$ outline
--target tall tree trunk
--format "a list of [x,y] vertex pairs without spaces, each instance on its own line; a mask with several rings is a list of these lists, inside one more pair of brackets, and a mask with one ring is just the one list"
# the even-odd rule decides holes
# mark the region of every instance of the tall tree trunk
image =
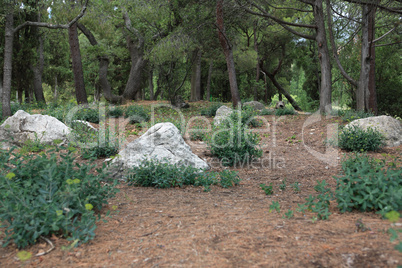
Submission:
[[213,60],[210,60],[209,68],[208,73],[207,81],[206,96],[207,101],[210,101],[211,85],[211,80],[213,68]]
[[302,110],[298,105],[296,102],[291,96],[279,83],[276,79],[275,76],[269,73],[267,73],[267,75],[270,79],[274,85],[278,90],[280,98],[280,102],[282,99],[282,95],[281,97],[282,93],[288,100],[294,108],[294,109],[298,111],[302,111]]
[[154,92],[153,75],[153,71],[152,66],[150,66],[148,80],[149,87],[150,99],[151,101],[154,100]]
[[216,15],[218,31],[219,40],[223,49],[225,55],[229,77],[230,91],[231,91],[232,101],[234,107],[238,107],[241,103],[237,82],[236,78],[236,74],[234,61],[233,56],[233,51],[225,32],[224,22],[223,5],[223,0],[217,0],[216,11]]
[[81,57],[79,44],[77,27],[77,23],[73,23],[68,29],[69,33],[69,42],[72,61],[72,67],[74,76],[75,88],[76,98],[78,104],[86,104],[88,103],[87,99],[87,95],[85,90],[85,86],[82,66],[82,62]]
[[254,101],[258,101],[258,83],[260,79],[260,62],[258,50],[258,46],[257,29],[257,20],[256,22],[255,20],[253,29],[254,37],[254,48],[257,54],[256,73],[256,85],[254,85]]
[[202,51],[198,48],[194,50],[193,55],[192,75],[191,80],[191,92],[190,101],[194,101],[193,102],[201,100],[201,63]]
[[369,111],[375,114],[378,114],[377,97],[375,78],[375,46],[373,41],[375,40],[375,21],[376,7],[372,6],[370,6],[370,11],[368,17],[368,35],[370,51],[370,63],[369,80],[368,84],[369,92],[369,104],[368,102]]
[[43,37],[39,35],[39,43],[37,49],[37,53],[39,57],[39,58],[36,64],[32,66],[31,65],[34,76],[34,84],[33,82],[35,98],[38,104],[39,103],[46,103],[43,92],[42,82],[42,78],[44,66],[44,62],[43,41]]
[[[98,57],[99,63],[99,85],[103,92],[105,99],[111,103],[116,104],[120,104],[124,101],[122,96],[114,95],[112,91],[112,89],[107,77],[108,72],[109,60],[108,56],[107,55],[103,55]],[[88,39],[91,45],[94,46],[98,46],[98,43],[95,37],[90,30],[85,27],[86,26],[78,22],[78,27],[81,31]]]
[[[129,31],[125,31],[126,42],[129,50],[131,61],[131,67],[129,76],[123,95],[124,99],[135,100],[137,93],[141,87],[142,72],[145,65],[145,61],[143,57],[144,41],[143,37],[139,34],[138,30],[131,26],[131,19],[130,19],[126,11],[123,15],[125,25],[128,30]],[[134,41],[130,34],[136,33],[136,40]]]
[[330,56],[326,37],[324,17],[324,12],[323,7],[322,0],[315,0],[313,7],[314,17],[317,25],[316,32],[316,40],[318,47],[318,57],[320,62],[321,70],[321,75],[320,98],[320,113],[328,112],[332,110],[332,80],[331,69]]
[[10,13],[6,14],[5,21],[5,36],[4,55],[3,78],[3,85],[2,106],[2,110],[3,118],[11,116],[11,107],[10,103],[11,93],[12,66],[13,47],[14,33],[14,16],[11,10]]

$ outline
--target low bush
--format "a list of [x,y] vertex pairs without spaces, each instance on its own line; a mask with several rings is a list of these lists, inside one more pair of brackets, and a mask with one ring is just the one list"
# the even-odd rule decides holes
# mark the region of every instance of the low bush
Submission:
[[203,116],[214,117],[216,115],[216,111],[223,105],[220,103],[213,103],[213,104],[201,110],[201,115]]
[[225,170],[220,173],[214,172],[206,172],[196,168],[195,167],[171,164],[166,162],[162,162],[155,160],[145,160],[137,167],[135,167],[130,170],[128,176],[128,185],[148,187],[163,188],[182,187],[186,185],[204,186],[204,191],[209,191],[211,185],[219,185],[225,188],[239,184],[240,180],[237,174],[237,172]]
[[129,119],[131,124],[138,123],[147,122],[150,120],[150,116],[149,113],[144,107],[136,105],[133,105],[126,107],[124,113],[125,114],[124,117]]
[[117,118],[123,116],[124,111],[123,108],[119,107],[109,107],[108,111],[108,115],[113,118]]
[[88,108],[84,108],[79,110],[73,115],[72,121],[73,120],[78,120],[87,121],[93,123],[99,123],[100,119],[99,118],[99,111],[94,109]]
[[334,177],[337,181],[337,187],[335,193],[339,209],[343,212],[355,209],[362,211],[378,211],[383,215],[390,211],[402,211],[402,169],[398,168],[395,164],[391,163],[386,164],[385,161],[374,160],[365,155],[359,154],[355,154],[342,162],[342,174],[338,177]]
[[357,119],[360,119],[375,116],[374,114],[363,111],[348,110],[346,111],[339,112],[339,114],[344,122],[351,122]]
[[338,146],[342,149],[349,151],[363,152],[364,151],[376,151],[384,146],[385,137],[377,130],[372,128],[368,128],[365,130],[358,126],[354,125],[347,128],[343,128],[340,132],[338,139]]
[[271,115],[275,114],[275,110],[271,109],[264,109],[261,111],[261,115]]
[[83,243],[93,239],[95,235],[96,223],[99,219],[94,210],[99,211],[103,204],[107,204],[107,199],[113,197],[117,192],[116,181],[111,181],[107,184],[103,182],[107,180],[102,170],[98,170],[98,175],[93,175],[91,171],[95,166],[77,163],[71,153],[60,153],[60,158],[50,150],[46,153],[25,156],[14,154],[10,151],[1,153],[3,160],[0,164],[0,190],[2,194],[0,201],[0,217],[1,227],[5,227],[5,246],[12,242],[19,248],[23,248],[31,244],[35,244],[41,236],[47,236],[53,233],[58,235],[62,235],[71,241]]
[[286,107],[281,109],[277,109],[275,110],[275,114],[276,116],[291,115],[295,115],[296,113],[296,111],[292,108],[288,108]]
[[212,155],[218,157],[221,161],[222,165],[227,166],[234,166],[238,164],[243,165],[249,163],[262,155],[262,150],[257,147],[260,140],[258,134],[250,132],[246,124],[250,119],[249,114],[243,113],[240,114],[241,118],[238,118],[238,112],[234,111],[229,119],[214,127],[212,131],[212,134],[207,137],[206,141]]

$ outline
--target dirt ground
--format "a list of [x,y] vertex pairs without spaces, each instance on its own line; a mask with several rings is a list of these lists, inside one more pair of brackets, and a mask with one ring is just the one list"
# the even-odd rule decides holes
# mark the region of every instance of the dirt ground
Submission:
[[[337,149],[333,151],[329,162],[322,162],[317,154],[324,156],[328,125],[341,123],[339,118],[321,118],[312,123],[310,114],[280,117],[264,116],[270,125],[260,128],[264,155],[264,161],[253,165],[234,168],[242,180],[239,186],[226,189],[213,185],[211,192],[204,192],[202,187],[191,187],[168,189],[159,189],[128,186],[124,183],[119,186],[120,192],[103,211],[112,210],[111,217],[99,222],[95,239],[76,248],[66,249],[69,244],[67,240],[54,236],[50,237],[56,248],[48,254],[22,262],[16,256],[18,249],[12,245],[0,249],[0,267],[396,267],[402,264],[402,254],[395,249],[387,231],[393,225],[374,213],[355,212],[340,214],[335,202],[331,204],[331,215],[328,220],[312,220],[313,214],[296,212],[297,204],[305,203],[305,198],[315,193],[313,188],[318,180],[326,180],[333,190],[336,185],[334,177],[340,170],[339,162],[346,153]],[[385,148],[371,155],[381,158],[392,156],[401,156],[402,146],[391,148]],[[204,143],[197,141],[191,144],[194,153],[205,159],[211,158]],[[34,255],[50,247],[43,242],[25,249]],[[269,197],[260,187],[260,183],[273,184],[274,194]],[[268,212],[272,201],[279,201],[282,212]],[[295,211],[294,217],[289,219],[284,217],[289,208]],[[291,186],[295,182],[300,182],[300,192],[295,192]],[[286,178],[287,190],[281,191],[278,187]],[[367,230],[358,227],[361,220]],[[214,166],[213,170],[220,170],[219,166]],[[397,224],[401,229],[402,220]]]

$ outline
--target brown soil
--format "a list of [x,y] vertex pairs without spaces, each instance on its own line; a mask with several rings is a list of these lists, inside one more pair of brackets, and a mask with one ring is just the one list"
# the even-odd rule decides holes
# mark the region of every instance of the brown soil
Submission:
[[[112,216],[105,222],[99,221],[95,239],[74,249],[64,249],[70,242],[55,236],[50,237],[56,248],[46,256],[34,257],[23,263],[16,258],[17,249],[12,245],[0,249],[0,267],[186,267],[396,267],[402,264],[402,256],[395,248],[387,231],[393,225],[374,213],[353,212],[341,214],[334,203],[330,205],[332,214],[326,221],[312,221],[313,214],[296,212],[297,204],[304,203],[306,197],[315,193],[313,188],[318,180],[326,180],[334,190],[336,185],[333,176],[339,173],[340,165],[322,162],[307,151],[305,145],[318,152],[325,153],[324,142],[328,125],[337,123],[338,118],[325,118],[305,128],[303,144],[302,129],[309,115],[283,116],[274,128],[274,121],[278,119],[273,116],[265,116],[271,126],[262,135],[261,144],[266,144],[263,157],[266,162],[256,164],[252,167],[235,168],[242,179],[240,186],[225,189],[217,186],[207,193],[200,187],[191,187],[168,189],[145,188],[128,186],[124,183],[119,186],[121,192],[111,200],[105,210],[112,210]],[[385,148],[379,152],[370,154],[378,158],[401,157],[402,146],[394,148]],[[211,158],[204,143],[194,142],[192,146],[194,152],[202,158]],[[34,255],[48,248],[47,244],[43,242],[25,249]],[[274,194],[268,197],[261,188],[261,183],[274,185]],[[268,212],[273,200],[281,204],[281,213]],[[292,219],[283,218],[288,209],[296,211]],[[291,186],[295,181],[300,183],[300,192],[294,192]],[[285,178],[288,188],[280,192],[279,185]],[[333,158],[339,162],[345,153],[336,149],[338,156]],[[366,226],[365,231],[356,224],[360,220]]]

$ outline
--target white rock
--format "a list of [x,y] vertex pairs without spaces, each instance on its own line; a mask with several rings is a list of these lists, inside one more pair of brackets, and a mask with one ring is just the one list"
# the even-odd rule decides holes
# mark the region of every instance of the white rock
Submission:
[[265,107],[262,103],[261,103],[257,101],[249,101],[251,102],[247,102],[242,105],[245,106],[251,106],[254,110],[258,110],[260,111],[266,108]]
[[213,121],[214,123],[214,125],[218,125],[222,123],[222,121],[229,117],[233,112],[233,109],[230,108],[226,106],[221,106],[216,112],[216,114]]
[[359,126],[366,131],[370,127],[376,129],[385,136],[386,140],[386,145],[390,147],[398,146],[402,144],[402,125],[400,121],[390,116],[378,116],[374,117],[371,117],[355,120],[344,127],[348,128],[352,126]]
[[60,140],[62,145],[68,142],[67,136],[71,133],[71,129],[57,119],[51,116],[38,114],[31,115],[22,110],[19,110],[12,116],[6,119],[4,123],[0,127],[4,131],[8,132],[8,135],[12,137],[12,140],[8,143],[20,146],[24,144],[26,140],[39,140],[43,144],[52,144],[56,140]]
[[176,126],[169,122],[165,123],[160,123],[153,126],[139,138],[128,144],[111,163],[111,169],[115,174],[117,169],[117,173],[122,172],[124,169],[139,166],[144,159],[152,160],[153,159],[163,162],[169,162],[169,163],[195,167],[201,169],[209,169],[208,164],[196,155],[192,153],[190,146],[186,144],[179,131]]

